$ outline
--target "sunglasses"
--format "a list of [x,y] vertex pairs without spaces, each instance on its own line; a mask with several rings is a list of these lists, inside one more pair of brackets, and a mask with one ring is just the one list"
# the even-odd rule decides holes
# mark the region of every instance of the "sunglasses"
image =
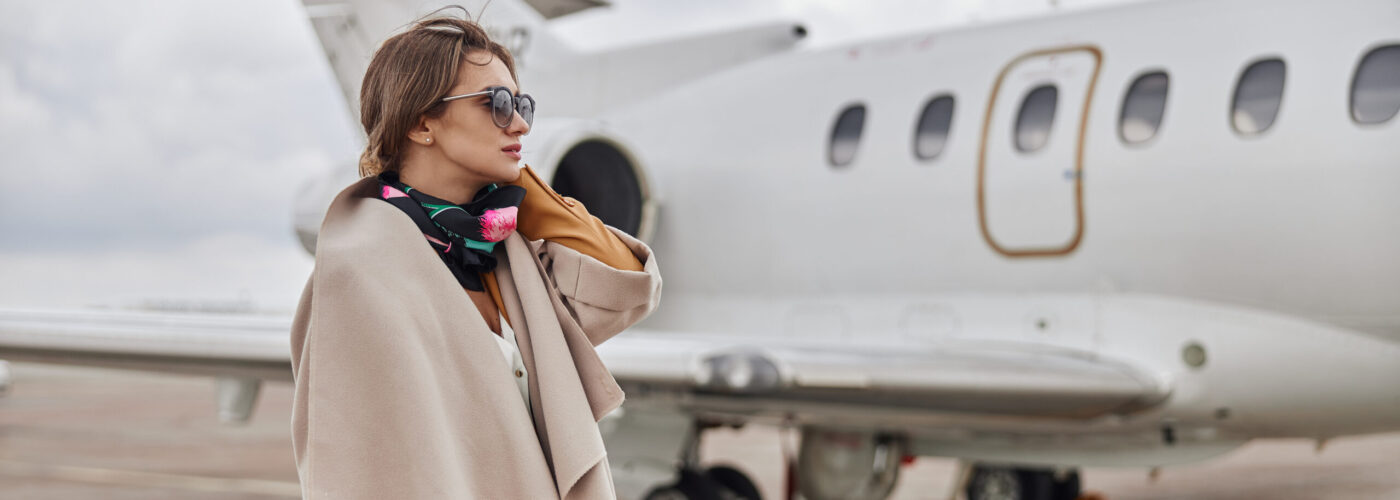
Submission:
[[515,113],[519,113],[527,125],[532,125],[535,103],[534,98],[527,94],[513,95],[507,87],[501,86],[496,86],[483,91],[441,98],[440,102],[449,102],[454,100],[480,96],[490,95],[490,105],[494,124],[503,129],[509,127],[513,120]]

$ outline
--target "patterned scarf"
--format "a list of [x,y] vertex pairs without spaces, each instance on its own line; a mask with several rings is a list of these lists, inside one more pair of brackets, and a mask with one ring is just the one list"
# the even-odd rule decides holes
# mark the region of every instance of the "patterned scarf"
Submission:
[[487,186],[475,194],[472,201],[459,205],[426,194],[402,183],[396,172],[386,172],[379,175],[381,198],[408,214],[463,288],[475,291],[484,291],[480,274],[494,269],[497,261],[492,252],[496,244],[515,232],[518,207],[525,196],[525,189],[518,186]]

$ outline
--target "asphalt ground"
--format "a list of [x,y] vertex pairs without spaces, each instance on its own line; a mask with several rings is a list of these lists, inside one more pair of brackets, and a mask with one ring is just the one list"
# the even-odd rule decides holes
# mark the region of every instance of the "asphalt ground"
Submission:
[[[11,394],[0,399],[0,499],[186,499],[205,500],[297,498],[299,489],[289,439],[291,385],[265,384],[254,419],[238,427],[217,422],[213,379],[84,368],[12,363],[15,381]],[[1144,469],[1085,469],[1082,476],[1087,489],[1112,500],[1202,499],[1207,500],[1400,499],[1400,433],[1333,440],[1319,456],[1310,441],[1258,441],[1219,459],[1193,465],[1163,469],[1154,481]],[[766,498],[777,499],[783,490],[782,455],[784,431],[761,426],[736,430],[715,430],[707,435],[701,449],[705,462],[734,464],[754,477]],[[903,469],[893,499],[945,499],[956,468],[952,460],[921,458]]]

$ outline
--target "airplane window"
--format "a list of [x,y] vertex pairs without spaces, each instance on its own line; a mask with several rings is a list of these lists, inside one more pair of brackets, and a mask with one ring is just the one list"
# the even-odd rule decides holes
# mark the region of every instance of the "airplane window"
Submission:
[[1020,108],[1016,123],[1014,141],[1017,149],[1022,152],[1028,153],[1036,151],[1047,145],[1057,104],[1057,88],[1052,85],[1043,85],[1030,91],[1024,99]]
[[1158,71],[1139,76],[1131,85],[1124,99],[1121,111],[1119,132],[1123,141],[1132,144],[1141,143],[1155,136],[1163,119],[1169,84],[1168,74]]
[[565,155],[554,174],[551,185],[559,194],[577,199],[587,207],[588,211],[606,224],[636,237],[642,224],[644,197],[637,173],[632,162],[612,144],[597,140],[587,140],[571,148]]
[[1246,134],[1258,134],[1271,127],[1279,111],[1285,80],[1285,63],[1279,59],[1268,59],[1252,63],[1242,74],[1235,89],[1232,119],[1232,124],[1238,132]]
[[954,97],[947,95],[943,95],[932,100],[925,106],[917,126],[914,143],[915,154],[918,159],[927,160],[935,158],[942,152],[946,145],[954,109]]
[[1352,117],[1359,123],[1366,124],[1376,124],[1386,122],[1395,116],[1400,109],[1400,45],[1390,45],[1375,49],[1366,54],[1358,66],[1352,83],[1351,96]]
[[860,103],[846,107],[838,117],[833,129],[829,152],[829,160],[833,166],[845,166],[851,163],[855,156],[858,144],[862,133],[865,115],[865,106]]

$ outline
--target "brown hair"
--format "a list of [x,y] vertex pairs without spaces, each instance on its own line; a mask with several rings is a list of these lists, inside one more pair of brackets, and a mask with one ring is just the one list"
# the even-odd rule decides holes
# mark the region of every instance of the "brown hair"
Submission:
[[361,122],[369,141],[359,161],[360,175],[366,177],[400,169],[408,134],[421,116],[438,117],[445,111],[445,103],[440,101],[456,82],[460,66],[473,51],[487,51],[505,64],[513,79],[517,79],[513,59],[504,46],[493,41],[482,27],[472,21],[448,17],[431,17],[417,22],[408,30],[386,40],[375,53],[366,71],[360,94]]

